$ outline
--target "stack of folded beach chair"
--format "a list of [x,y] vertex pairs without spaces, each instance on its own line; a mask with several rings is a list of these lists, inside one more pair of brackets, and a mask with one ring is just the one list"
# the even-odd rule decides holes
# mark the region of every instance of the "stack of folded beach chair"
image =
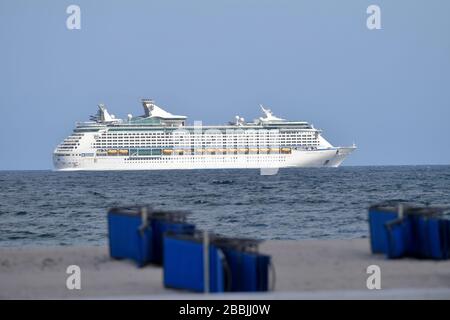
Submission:
[[110,209],[108,213],[108,230],[110,254],[113,259],[133,259],[139,267],[149,264],[159,265],[163,267],[163,282],[166,287],[202,292],[248,292],[267,291],[273,288],[274,271],[270,256],[258,253],[259,240],[231,238],[197,230],[195,225],[187,222],[188,212],[180,211],[168,211],[156,210],[149,206],[133,206]]
[[405,257],[424,259],[442,260],[450,258],[450,221],[445,214],[445,209],[436,207],[414,205],[401,202],[386,202],[369,207],[369,222],[371,242],[371,248],[373,253],[384,253],[390,259]]

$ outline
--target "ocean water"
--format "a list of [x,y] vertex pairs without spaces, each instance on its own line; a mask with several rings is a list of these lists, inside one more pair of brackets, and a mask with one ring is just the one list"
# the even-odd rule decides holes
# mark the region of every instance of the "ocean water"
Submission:
[[109,207],[135,204],[149,204],[162,209],[182,209],[191,211],[190,220],[200,228],[231,236],[242,236],[263,239],[338,239],[363,238],[368,236],[367,209],[369,205],[385,200],[396,199],[441,206],[450,206],[450,166],[388,166],[384,167],[353,167],[306,169],[283,169],[275,176],[261,176],[258,170],[224,170],[100,172],[6,171],[0,171],[0,246],[47,245],[92,245],[103,244],[107,242],[106,214]]

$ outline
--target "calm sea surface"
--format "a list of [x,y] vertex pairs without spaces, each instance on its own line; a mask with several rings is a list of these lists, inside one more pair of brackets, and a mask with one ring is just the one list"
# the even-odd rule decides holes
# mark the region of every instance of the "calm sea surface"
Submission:
[[106,243],[106,214],[109,207],[134,204],[149,204],[164,209],[183,209],[192,211],[190,218],[198,227],[227,235],[251,237],[265,239],[308,239],[359,238],[368,236],[367,209],[370,204],[390,199],[400,199],[425,204],[450,206],[450,166],[388,166],[384,167],[352,167],[309,169],[283,169],[275,176],[261,176],[258,170],[227,170],[99,172],[4,171],[0,171],[0,246],[96,244]]

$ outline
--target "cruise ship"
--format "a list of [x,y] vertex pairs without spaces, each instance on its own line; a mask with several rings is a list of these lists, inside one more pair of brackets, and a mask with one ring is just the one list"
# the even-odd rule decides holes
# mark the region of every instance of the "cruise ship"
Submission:
[[135,117],[129,114],[126,119],[119,119],[109,113],[103,104],[98,105],[97,115],[91,116],[90,121],[77,123],[73,133],[57,146],[53,154],[54,170],[155,170],[178,169],[229,169],[238,168],[269,169],[289,167],[338,167],[350,153],[356,149],[355,145],[344,147],[335,147],[324,138],[321,131],[308,122],[300,121],[289,121],[275,116],[271,110],[261,105],[263,116],[249,122],[238,115],[231,121],[224,125],[207,126],[198,121],[188,126],[186,116],[176,115],[169,113],[149,99],[142,99],[143,115]]

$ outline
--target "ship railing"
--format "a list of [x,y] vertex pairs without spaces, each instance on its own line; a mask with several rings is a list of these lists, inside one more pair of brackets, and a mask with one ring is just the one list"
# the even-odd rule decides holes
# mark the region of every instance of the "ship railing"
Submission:
[[79,127],[103,127],[104,125],[100,123],[92,121],[87,121],[83,122],[76,122],[76,126]]

